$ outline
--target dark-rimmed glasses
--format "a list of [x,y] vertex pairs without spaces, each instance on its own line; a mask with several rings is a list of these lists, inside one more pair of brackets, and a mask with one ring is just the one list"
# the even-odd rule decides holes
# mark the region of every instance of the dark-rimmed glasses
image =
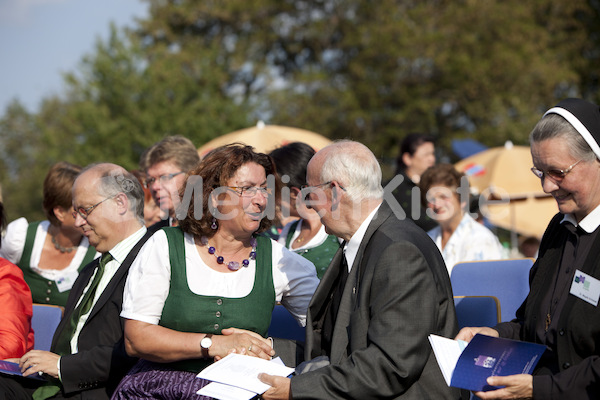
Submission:
[[571,172],[573,168],[583,160],[579,160],[565,169],[552,169],[544,171],[539,169],[535,167],[532,167],[531,170],[537,177],[541,179],[545,176],[550,178],[556,182],[561,182],[569,172]]
[[162,185],[163,185],[169,182],[176,176],[185,173],[182,171],[179,172],[162,175],[157,178],[151,177],[145,179],[144,182],[144,187],[146,188],[150,188],[150,187],[154,182],[158,180],[158,182]]
[[75,220],[78,214],[80,216],[85,220],[86,220],[94,209],[107,200],[111,199],[117,196],[118,195],[114,195],[106,198],[95,204],[91,206],[86,208],[82,207],[79,207],[72,212],[72,215]]
[[243,197],[254,197],[259,192],[265,197],[269,197],[272,193],[272,189],[268,187],[264,187],[248,186],[243,187],[227,186],[227,188],[235,191],[239,195]]

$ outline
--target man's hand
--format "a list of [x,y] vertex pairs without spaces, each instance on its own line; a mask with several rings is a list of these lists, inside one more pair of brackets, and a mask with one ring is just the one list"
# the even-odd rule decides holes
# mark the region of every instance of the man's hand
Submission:
[[279,376],[275,376],[264,373],[260,373],[258,377],[260,381],[271,386],[271,388],[261,395],[261,398],[265,400],[290,400],[290,386],[291,380],[288,378]]
[[487,379],[487,384],[494,386],[506,386],[503,388],[486,392],[473,392],[476,396],[482,399],[487,400],[514,399],[531,399],[533,391],[532,375],[524,374],[518,374],[520,375],[500,376],[494,376]]
[[44,373],[54,378],[58,378],[58,361],[60,357],[59,355],[46,351],[36,350],[32,350],[21,357],[19,361],[19,365],[24,376],[28,376],[39,372]]

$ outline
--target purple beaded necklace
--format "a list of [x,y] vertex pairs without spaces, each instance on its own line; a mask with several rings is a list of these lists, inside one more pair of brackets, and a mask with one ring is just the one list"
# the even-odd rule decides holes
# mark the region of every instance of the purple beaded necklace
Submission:
[[[241,266],[248,267],[250,260],[256,260],[256,238],[251,237],[250,242],[252,249],[250,253],[248,258],[243,260],[241,264],[237,261],[233,261],[227,262],[227,266],[229,270],[234,271],[239,270]],[[218,264],[224,264],[225,262],[224,257],[217,255],[215,247],[209,245],[208,238],[204,236],[201,236],[200,241],[203,246],[208,246],[208,253],[215,256]]]

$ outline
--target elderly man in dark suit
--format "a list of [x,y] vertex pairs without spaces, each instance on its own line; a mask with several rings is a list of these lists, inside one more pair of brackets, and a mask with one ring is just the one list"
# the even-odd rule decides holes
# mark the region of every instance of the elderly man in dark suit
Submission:
[[139,249],[149,235],[143,223],[143,204],[144,194],[138,180],[124,169],[114,164],[98,164],[87,168],[78,176],[73,187],[73,216],[91,244],[103,255],[86,266],[74,284],[66,305],[64,316],[55,333],[50,351],[31,350],[19,360],[24,376],[41,375],[48,378],[47,382],[24,378],[0,378],[0,399],[64,399],[109,399],[120,380],[136,360],[126,355],[123,342],[123,322],[119,315],[121,311],[123,290],[129,267]]
[[[381,171],[375,156],[362,144],[350,141],[340,141],[326,147],[317,153],[309,163],[307,177],[308,205],[317,211],[328,233],[341,237],[344,242],[334,258],[309,304],[304,358],[313,360],[298,367],[304,372],[289,379],[261,374],[260,379],[272,386],[262,397],[266,399],[440,399],[459,399],[460,391],[447,387],[428,342],[429,333],[453,338],[458,330],[449,278],[439,251],[424,231],[409,220],[398,220],[388,205],[382,202]],[[294,362],[294,343],[275,339],[275,350],[289,364]]]

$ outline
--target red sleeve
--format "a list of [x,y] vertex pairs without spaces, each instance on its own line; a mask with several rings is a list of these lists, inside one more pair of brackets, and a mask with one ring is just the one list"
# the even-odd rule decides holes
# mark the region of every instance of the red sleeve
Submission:
[[0,257],[0,310],[0,359],[13,358],[19,358],[28,351],[32,349],[34,344],[33,331],[31,327],[32,307],[32,299],[30,289],[24,280],[22,271],[17,266]]

